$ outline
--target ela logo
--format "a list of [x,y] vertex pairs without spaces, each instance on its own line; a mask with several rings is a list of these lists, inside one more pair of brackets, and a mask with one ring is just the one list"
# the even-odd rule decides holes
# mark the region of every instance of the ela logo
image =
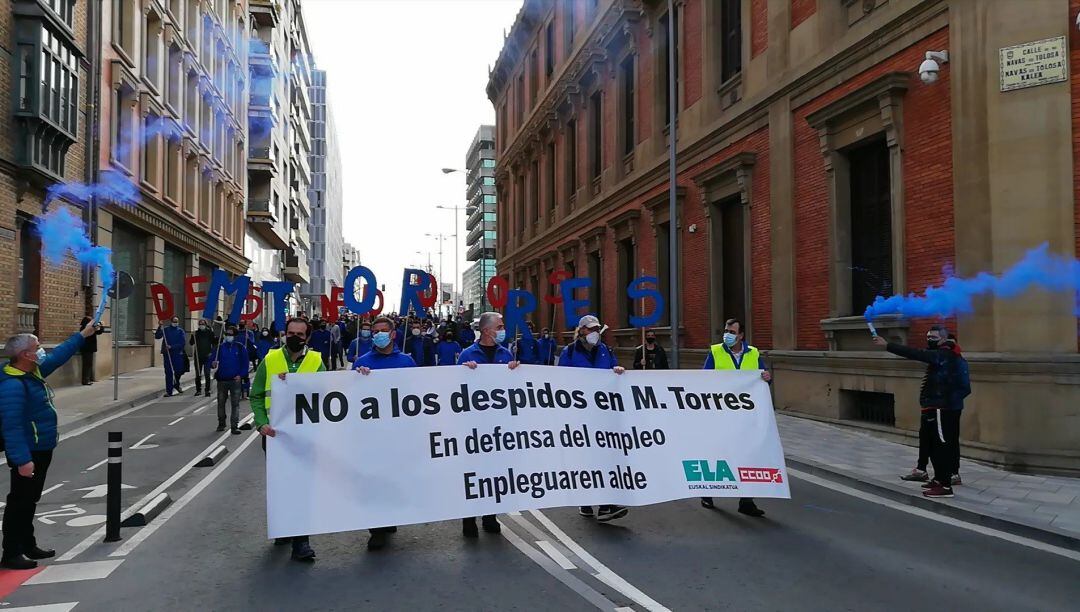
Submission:
[[682,463],[687,482],[715,482],[730,481],[735,482],[736,478],[726,461],[720,460],[716,460],[713,465],[707,460],[683,460]]

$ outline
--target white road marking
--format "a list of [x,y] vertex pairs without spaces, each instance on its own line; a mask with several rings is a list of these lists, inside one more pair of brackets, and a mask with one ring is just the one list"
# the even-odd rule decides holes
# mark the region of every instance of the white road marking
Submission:
[[185,417],[182,416],[178,418],[167,424],[169,425],[166,426],[171,426],[183,420]]
[[584,562],[592,567],[595,572],[595,576],[647,610],[669,612],[671,611],[651,598],[601,563],[560,529],[556,524],[538,510],[528,511],[565,546],[574,554]]
[[[88,491],[81,499],[93,499],[106,497],[108,486],[107,484],[102,484],[89,487],[75,489],[75,491]],[[128,485],[121,483],[121,490],[126,489],[133,489],[137,487]]]
[[67,481],[65,481],[57,484],[44,490],[41,495],[44,496],[44,495],[62,487]]
[[[207,454],[232,435],[227,431],[207,447],[165,481],[159,485],[140,500],[128,508],[121,516],[121,520],[125,519],[140,507],[175,483],[194,467]],[[77,556],[88,549],[94,544],[102,540],[105,534],[105,528],[103,527],[88,536],[65,553],[56,558],[56,562],[63,562],[72,560]],[[253,418],[253,414],[249,414],[241,423],[245,422]]]
[[196,415],[199,414],[205,410],[211,405],[209,403],[207,404],[195,409],[192,413],[192,415]]
[[612,602],[599,592],[568,571],[562,569],[548,558],[531,546],[519,536],[506,526],[501,531],[501,535],[526,556],[559,581],[601,610],[611,610],[615,607]]
[[227,469],[256,439],[261,437],[257,434],[252,434],[245,440],[216,467],[212,471],[157,517],[152,523],[142,528],[124,542],[120,547],[110,554],[110,557],[122,557],[128,554],[180,511]]
[[129,450],[146,449],[156,448],[159,446],[155,444],[147,445],[142,445],[157,434],[151,433],[140,440],[130,447],[129,446]]
[[49,604],[10,608],[3,608],[5,612],[69,612],[75,608],[79,602],[67,602],[69,603]]
[[25,585],[44,584],[101,579],[108,577],[124,560],[111,560],[97,561],[69,564],[49,565],[26,581]]
[[634,612],[633,608],[629,607],[618,607],[617,609],[616,607],[614,612]]
[[874,495],[788,467],[788,473],[804,481],[889,508],[989,536],[1045,552],[1080,561],[1080,552],[1067,549],[1050,544],[957,519]]
[[575,565],[550,542],[546,540],[537,540],[536,545],[540,548],[560,566],[564,569],[569,570],[577,569]]
[[124,410],[110,416],[62,434],[59,439],[61,442],[65,440],[82,434],[111,421],[151,405],[159,400],[155,399]]
[[84,470],[82,471],[85,472],[91,471],[93,470],[100,466],[105,464],[108,460],[108,458],[106,458],[90,466]]

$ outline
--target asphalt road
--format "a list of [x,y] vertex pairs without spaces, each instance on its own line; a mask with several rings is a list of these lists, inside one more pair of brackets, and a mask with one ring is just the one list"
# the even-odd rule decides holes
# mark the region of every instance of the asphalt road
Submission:
[[[463,540],[459,521],[401,527],[385,551],[366,552],[366,532],[316,536],[311,541],[319,557],[312,565],[291,562],[287,546],[275,547],[266,540],[263,456],[255,434],[226,437],[231,453],[217,468],[192,468],[168,487],[174,505],[146,528],[127,528],[120,544],[93,543],[67,561],[78,579],[35,584],[33,577],[4,599],[8,611],[23,606],[55,605],[44,610],[503,610],[669,609],[674,610],[1074,610],[1080,598],[1080,561],[845,494],[834,486],[793,479],[791,501],[764,500],[765,519],[751,519],[735,513],[736,501],[718,500],[718,510],[704,510],[694,499],[633,509],[625,520],[603,526],[566,508],[499,516],[505,534]],[[124,428],[127,446],[152,432],[158,448],[124,452],[129,462],[139,453],[156,458],[131,469],[129,503],[178,471],[217,439],[213,409],[191,416],[200,403],[176,399],[158,403],[111,423]],[[105,425],[62,443],[53,484],[68,480],[42,508],[74,502],[89,513],[101,512],[99,506],[64,492],[105,481],[87,468],[102,456]],[[98,527],[74,528],[60,523],[39,526],[41,538],[64,553]],[[14,579],[0,574],[0,586]]]

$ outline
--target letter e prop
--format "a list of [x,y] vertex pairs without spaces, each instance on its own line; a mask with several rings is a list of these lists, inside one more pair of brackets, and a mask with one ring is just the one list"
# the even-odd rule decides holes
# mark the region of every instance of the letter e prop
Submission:
[[205,308],[205,302],[198,299],[203,298],[207,295],[204,291],[196,291],[193,286],[197,283],[204,283],[208,280],[206,276],[201,275],[185,277],[185,291],[188,309],[191,313],[199,310]]
[[560,289],[563,301],[563,306],[565,321],[565,327],[572,330],[576,325],[580,316],[579,311],[583,308],[588,309],[590,305],[588,299],[579,300],[574,297],[575,291],[580,288],[588,289],[592,283],[591,279],[584,277],[577,277],[564,280],[560,285]]

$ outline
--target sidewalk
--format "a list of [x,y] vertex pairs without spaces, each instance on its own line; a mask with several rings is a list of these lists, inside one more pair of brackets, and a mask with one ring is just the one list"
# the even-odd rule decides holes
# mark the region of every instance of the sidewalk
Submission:
[[[113,401],[113,377],[100,380],[89,386],[77,385],[54,388],[53,402],[58,414],[58,422],[62,433],[76,425],[96,420],[122,408],[137,405],[164,394],[164,375],[161,367],[151,367],[119,375],[119,400]],[[194,391],[194,378],[188,377],[185,390],[189,387]]]
[[920,484],[904,482],[898,477],[914,468],[918,453],[917,448],[880,439],[868,434],[800,417],[777,414],[777,422],[786,457],[791,468],[813,472],[825,478],[848,480],[909,504],[967,520],[979,519],[988,526],[1074,548],[1080,548],[1080,478],[1016,474],[964,459],[959,469],[964,484],[954,487],[955,496],[951,499],[929,499],[922,496]]

